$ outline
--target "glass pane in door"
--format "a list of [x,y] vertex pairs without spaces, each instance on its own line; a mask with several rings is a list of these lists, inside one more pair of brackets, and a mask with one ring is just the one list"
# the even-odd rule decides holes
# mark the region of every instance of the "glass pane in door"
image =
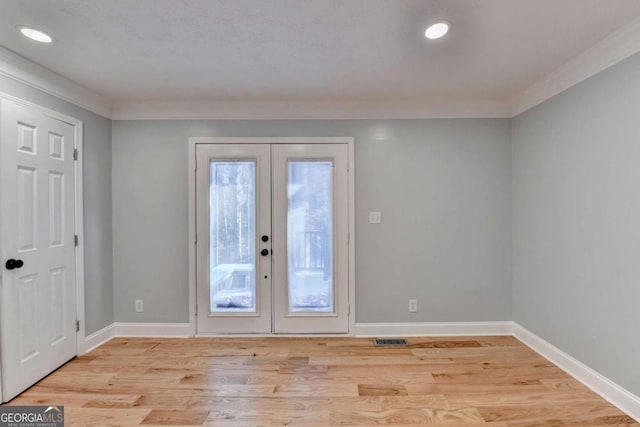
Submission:
[[256,225],[256,161],[211,160],[210,165],[210,186],[209,190],[210,234],[210,313],[256,312],[256,290],[255,263],[256,241],[255,237]]
[[289,312],[334,312],[333,244],[333,163],[329,161],[288,161],[288,170],[287,194],[288,198],[287,221],[287,265]]

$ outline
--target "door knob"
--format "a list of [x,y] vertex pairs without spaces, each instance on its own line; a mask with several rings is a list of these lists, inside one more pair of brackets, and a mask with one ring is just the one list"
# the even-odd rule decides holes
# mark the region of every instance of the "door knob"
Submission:
[[25,264],[22,260],[10,259],[6,261],[5,266],[7,270],[11,270],[15,269],[20,268]]
[[266,249],[262,249],[260,253],[263,256],[267,256],[269,254],[269,250],[265,248]]
[[262,242],[267,242],[269,240],[269,236],[265,235],[264,234],[261,238]]

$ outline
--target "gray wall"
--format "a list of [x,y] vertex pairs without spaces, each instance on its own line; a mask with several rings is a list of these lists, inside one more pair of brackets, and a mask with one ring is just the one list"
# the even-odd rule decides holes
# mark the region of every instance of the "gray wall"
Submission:
[[640,370],[637,363],[640,350],[640,319],[638,306],[640,292],[640,55],[635,55],[523,114],[513,120],[513,300],[514,320],[632,392],[640,396]]
[[[511,318],[511,170],[510,121],[501,119],[457,120],[253,121],[113,121],[113,206],[115,319],[121,322],[188,322],[188,248],[187,139],[192,136],[354,136],[356,141],[356,288],[358,322],[461,321],[506,320]],[[368,225],[369,210],[380,210],[383,215],[383,224]],[[419,312],[411,315],[407,310],[408,298],[419,299]],[[145,313],[134,313],[134,299],[145,299]]]
[[113,309],[112,246],[111,195],[111,120],[105,118],[40,91],[0,75],[0,92],[7,94],[35,103],[81,120],[84,124],[84,207],[85,269],[85,334],[90,334],[114,322]]

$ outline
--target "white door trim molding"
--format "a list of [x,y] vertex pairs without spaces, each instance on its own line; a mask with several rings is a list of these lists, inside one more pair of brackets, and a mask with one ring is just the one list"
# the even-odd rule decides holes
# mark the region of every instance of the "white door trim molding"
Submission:
[[77,160],[74,165],[75,179],[75,233],[78,237],[78,244],[75,249],[76,291],[76,317],[79,322],[79,330],[76,335],[77,345],[77,354],[84,353],[85,338],[84,283],[84,255],[83,186],[83,122],[78,119],[28,101],[0,92],[0,99],[11,101],[20,105],[40,112],[52,118],[68,123],[74,127],[74,143],[77,150]]
[[356,332],[355,293],[355,200],[354,165],[354,137],[348,137],[223,137],[191,137],[188,141],[188,220],[189,246],[188,250],[189,262],[189,335],[196,336],[196,187],[196,144],[203,144],[325,144],[329,143],[338,144],[348,144],[348,193],[349,263],[349,302],[350,306],[349,321],[349,335],[354,336]]

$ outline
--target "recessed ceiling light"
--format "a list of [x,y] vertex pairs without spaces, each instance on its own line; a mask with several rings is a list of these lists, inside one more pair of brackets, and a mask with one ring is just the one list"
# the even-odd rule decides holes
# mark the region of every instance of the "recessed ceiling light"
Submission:
[[450,23],[446,21],[439,21],[432,24],[426,29],[425,34],[425,38],[432,40],[438,39],[446,35],[449,31],[450,27]]
[[46,43],[50,43],[54,40],[51,36],[43,32],[33,28],[27,27],[21,26],[23,27],[19,27],[21,33],[26,37],[30,39],[39,42]]

